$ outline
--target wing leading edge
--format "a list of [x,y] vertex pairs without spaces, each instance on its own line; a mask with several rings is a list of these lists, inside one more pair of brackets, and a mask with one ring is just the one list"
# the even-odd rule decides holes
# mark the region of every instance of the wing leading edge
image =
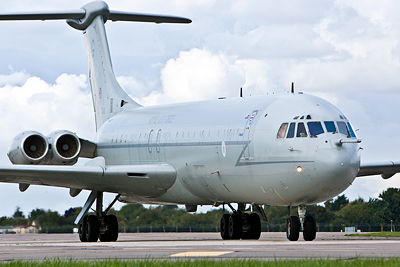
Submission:
[[359,177],[375,175],[381,175],[382,178],[385,179],[391,178],[393,176],[397,173],[400,173],[400,161],[389,161],[385,162],[377,162],[363,163],[360,165],[360,169],[357,176]]
[[172,186],[176,179],[176,171],[173,166],[166,164],[132,165],[105,165],[104,158],[99,157],[89,161],[85,166],[23,165],[17,165],[0,167],[0,182],[17,183],[24,188],[31,184],[36,185],[40,185],[62,187],[79,190],[83,189],[87,190],[127,194],[133,194],[145,197],[155,197],[161,195]]

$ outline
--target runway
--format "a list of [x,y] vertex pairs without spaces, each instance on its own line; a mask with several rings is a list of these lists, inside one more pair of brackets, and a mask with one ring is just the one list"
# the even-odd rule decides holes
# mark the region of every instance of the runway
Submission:
[[317,233],[317,240],[310,242],[301,241],[293,242],[287,241],[284,233],[262,233],[260,240],[255,241],[245,240],[235,240],[223,241],[218,233],[138,233],[126,234],[120,233],[119,241],[108,243],[81,243],[76,234],[36,234],[14,235],[0,235],[0,261],[20,260],[67,259],[146,259],[150,258],[159,259],[199,258],[228,259],[261,259],[265,260],[282,259],[317,258],[336,258],[349,259],[357,257],[400,257],[400,238],[372,238],[348,237],[341,233]]

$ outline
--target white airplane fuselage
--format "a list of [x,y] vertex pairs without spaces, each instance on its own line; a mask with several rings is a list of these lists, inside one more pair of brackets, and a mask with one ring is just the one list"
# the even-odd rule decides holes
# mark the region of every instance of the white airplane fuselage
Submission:
[[[160,186],[151,184],[143,194],[132,189],[132,195],[127,188],[119,200],[126,202],[157,203],[170,203],[192,205],[216,205],[224,203],[248,203],[289,206],[319,203],[335,197],[349,187],[357,175],[360,164],[360,145],[354,141],[355,135],[351,137],[338,132],[328,132],[324,121],[349,123],[345,116],[335,106],[320,98],[300,93],[289,93],[275,95],[244,98],[237,98],[130,109],[124,110],[106,121],[97,132],[97,155],[104,157],[107,165],[169,164],[174,167],[177,173],[175,180]],[[325,132],[312,137],[307,126],[307,137],[277,138],[277,134],[282,123],[299,123],[320,122]]]

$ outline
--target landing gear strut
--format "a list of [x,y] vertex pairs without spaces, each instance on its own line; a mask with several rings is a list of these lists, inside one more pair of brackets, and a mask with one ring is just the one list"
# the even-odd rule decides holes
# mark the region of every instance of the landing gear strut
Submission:
[[[107,215],[107,213],[116,202],[120,195],[117,195],[113,202],[110,205],[104,212],[102,211],[103,203],[103,193],[94,191],[90,195],[81,212],[74,223],[79,224],[79,237],[82,242],[97,242],[98,239],[103,242],[112,242],[118,240],[118,223],[117,219],[115,215]],[[95,199],[96,201],[96,215],[85,215],[92,205]]]
[[299,233],[302,228],[303,232],[303,237],[305,241],[313,241],[316,237],[316,222],[312,216],[306,216],[306,208],[304,205],[300,205],[298,208],[299,217],[295,216],[290,216],[290,205],[288,208],[289,217],[287,221],[287,225],[286,232],[287,238],[291,241],[297,241],[299,237]]
[[[223,240],[236,239],[254,239],[259,240],[261,233],[261,224],[260,217],[257,213],[253,213],[249,214],[244,212],[244,204],[238,204],[238,210],[233,209],[233,208],[229,203],[228,205],[232,210],[234,214],[224,214],[221,219],[220,224],[220,230],[221,236]],[[259,209],[263,212],[261,208]]]

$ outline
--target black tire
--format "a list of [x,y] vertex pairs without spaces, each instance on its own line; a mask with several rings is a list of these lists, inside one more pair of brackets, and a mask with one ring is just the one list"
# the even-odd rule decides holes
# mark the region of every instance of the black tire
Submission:
[[107,215],[109,216],[105,216],[104,221],[105,219],[105,223],[107,226],[107,230],[104,234],[100,234],[99,238],[101,242],[113,242],[117,241],[118,237],[118,221],[116,216],[114,215]]
[[251,232],[250,217],[249,219],[250,215],[251,214],[244,213],[243,216],[245,216],[245,220],[248,226],[246,231],[242,230],[242,234],[241,239],[251,239]]
[[87,217],[89,216],[85,215],[79,225],[78,231],[79,235],[79,238],[81,242],[88,242],[88,240],[86,238],[86,231]]
[[297,241],[299,237],[300,227],[300,222],[298,217],[296,216],[291,216],[287,221],[287,226],[286,230],[287,238],[291,241]]
[[225,214],[221,217],[220,226],[220,233],[223,240],[228,240],[230,239],[229,232],[229,222],[230,214]]
[[303,237],[305,241],[311,241],[315,239],[316,237],[316,223],[313,217],[311,216],[306,216],[304,221],[303,228]]
[[257,240],[260,238],[261,232],[261,221],[259,215],[256,213],[251,213],[249,217],[250,230],[250,234],[249,239],[253,239]]
[[87,242],[97,242],[98,238],[99,238],[100,228],[100,224],[98,219],[97,216],[93,215],[91,215],[87,217],[86,230],[86,238]]
[[241,217],[238,213],[234,213],[230,216],[229,221],[229,235],[230,239],[240,239],[242,235],[243,230],[242,227],[242,221]]

